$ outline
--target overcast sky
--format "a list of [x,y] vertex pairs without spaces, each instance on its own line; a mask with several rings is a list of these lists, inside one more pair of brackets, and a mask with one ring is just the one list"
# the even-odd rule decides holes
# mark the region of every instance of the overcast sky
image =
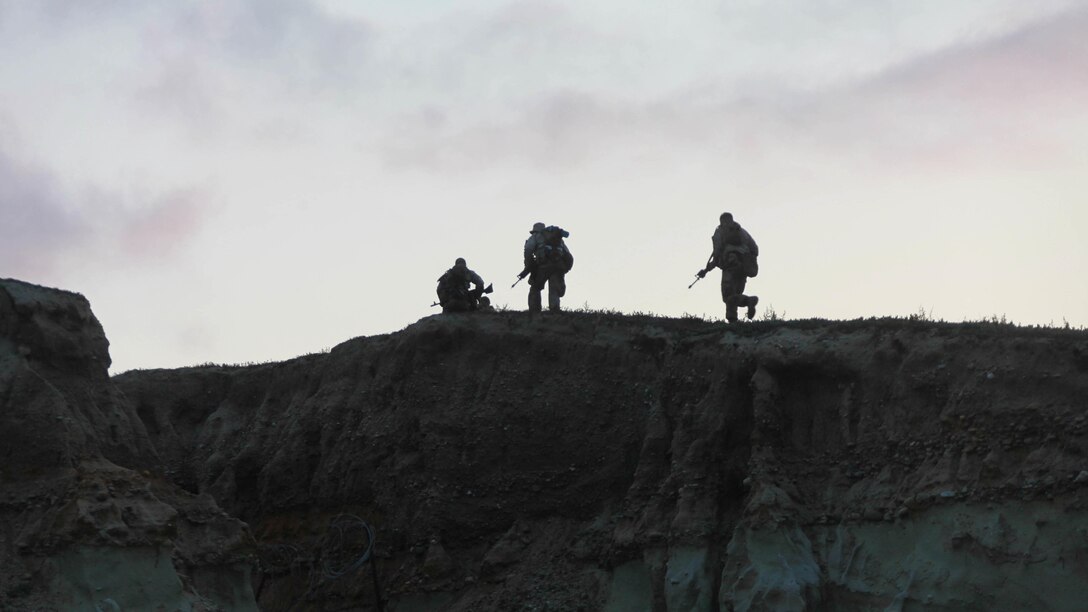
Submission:
[[436,278],[460,256],[496,288],[495,303],[525,309],[525,286],[509,289],[521,267],[521,245],[536,220],[565,227],[577,263],[568,278],[567,306],[723,317],[717,275],[686,289],[707,257],[719,213],[730,210],[761,246],[760,273],[748,289],[786,318],[902,316],[923,311],[952,322],[1004,316],[1021,324],[1088,325],[1088,0],[696,0],[672,3],[400,0],[389,2],[258,0],[0,0],[0,274],[87,295],[110,340],[114,374],[128,369],[284,359],[332,346],[351,337],[392,332],[432,313]]

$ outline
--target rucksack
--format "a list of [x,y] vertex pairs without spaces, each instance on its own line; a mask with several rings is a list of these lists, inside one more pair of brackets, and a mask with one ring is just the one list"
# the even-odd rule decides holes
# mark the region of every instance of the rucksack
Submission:
[[753,239],[738,223],[720,233],[716,232],[714,245],[715,249],[715,256],[718,267],[724,269],[730,253],[736,253],[739,257],[742,268],[747,277],[755,277],[758,273],[758,247]]
[[566,272],[573,266],[573,258],[563,242],[563,238],[568,237],[570,233],[557,226],[548,226],[542,233],[543,243],[538,245],[533,255],[535,262],[541,266],[562,267]]
[[465,272],[454,267],[446,271],[438,280],[437,292],[441,301],[445,299],[463,297],[467,295],[470,282]]

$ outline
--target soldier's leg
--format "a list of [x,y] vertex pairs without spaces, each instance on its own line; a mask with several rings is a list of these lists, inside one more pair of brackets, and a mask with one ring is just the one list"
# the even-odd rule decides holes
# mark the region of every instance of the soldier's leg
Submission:
[[[742,307],[747,306],[747,313],[744,314],[750,319],[755,316],[755,304],[760,301],[758,297],[753,297],[748,295],[744,295],[744,286],[747,285],[747,276],[742,268],[732,270],[732,288],[737,296],[737,306]],[[737,311],[733,310],[733,315],[737,314]]]
[[542,308],[542,297],[541,292],[547,279],[540,274],[539,270],[534,270],[528,278],[530,287],[528,298],[529,313],[541,312]]
[[449,299],[443,307],[443,312],[448,313],[465,312],[471,309],[469,302],[463,299]]
[[[747,307],[746,318],[753,319],[755,315],[755,308],[759,300],[758,296],[749,296],[744,294],[747,279],[747,275],[741,270],[735,270],[732,275],[729,290],[734,292],[736,296],[736,307]],[[736,316],[736,312],[734,307],[734,316]]]
[[736,275],[728,270],[723,270],[722,274],[721,289],[722,299],[726,306],[726,319],[730,322],[736,322],[738,318],[737,311],[740,299],[740,293],[743,289],[738,290],[736,283]]
[[549,310],[557,313],[560,309],[560,301],[562,296],[565,295],[565,283],[564,274],[558,273],[551,275],[548,282],[549,290],[548,301],[549,299]]
[[749,320],[753,319],[755,315],[755,310],[759,300],[758,296],[747,296],[747,311],[746,315]]
[[739,296],[733,295],[726,300],[726,318],[728,322],[733,323],[737,322],[738,318],[738,313],[737,315],[738,308]]
[[466,296],[467,310],[473,311],[478,310],[480,299],[483,295],[483,286],[475,289],[468,291]]

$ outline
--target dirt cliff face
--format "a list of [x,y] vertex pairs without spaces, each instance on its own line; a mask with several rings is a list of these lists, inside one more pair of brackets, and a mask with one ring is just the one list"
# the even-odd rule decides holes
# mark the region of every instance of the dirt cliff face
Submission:
[[244,523],[225,514],[211,496],[197,496],[154,474],[161,462],[140,418],[108,376],[108,342],[83,296],[0,278],[0,538],[0,610],[53,610],[172,609],[256,609],[249,584],[250,560],[254,546]]
[[[258,366],[139,371],[97,381],[132,420],[132,457],[111,456],[112,463],[150,462],[147,477],[135,472],[133,482],[157,483],[156,498],[174,511],[199,499],[249,526],[252,581],[223,579],[207,592],[258,602],[262,609],[374,609],[374,566],[386,607],[402,610],[494,610],[1002,609],[1073,609],[1088,598],[1088,421],[1088,336],[1085,332],[907,321],[751,323],[732,328],[700,321],[572,313],[555,316],[502,313],[430,317],[396,334],[351,340],[324,354]],[[204,547],[204,553],[174,552],[178,574],[208,574],[224,551],[244,551],[194,520],[181,520],[164,537],[178,550]],[[341,527],[343,514],[363,518],[377,530],[371,562],[341,574],[329,561],[351,557],[358,541]],[[75,488],[70,499],[95,499],[93,490]],[[15,495],[5,507],[10,515],[26,505]],[[9,566],[29,554],[12,548]]]

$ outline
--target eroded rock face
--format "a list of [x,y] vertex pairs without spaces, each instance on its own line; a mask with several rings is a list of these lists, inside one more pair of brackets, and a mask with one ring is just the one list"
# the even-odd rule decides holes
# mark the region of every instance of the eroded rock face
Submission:
[[0,280],[0,394],[4,407],[0,420],[4,443],[0,448],[1,469],[14,470],[49,467],[72,467],[84,456],[103,456],[134,467],[149,467],[158,461],[141,421],[116,395],[116,389],[110,384],[107,370],[109,366],[108,341],[84,296],[10,280]]
[[[10,541],[32,542],[5,560],[52,554],[58,568],[130,550],[132,564],[151,563],[150,545],[168,545],[183,597],[214,592],[227,609],[251,596],[267,611],[334,605],[347,609],[374,609],[374,562],[352,567],[357,537],[329,527],[346,515],[362,517],[378,530],[374,553],[383,597],[398,610],[555,610],[1070,609],[1087,599],[1088,405],[1088,333],[903,321],[753,323],[731,328],[699,321],[571,313],[541,317],[501,314],[430,317],[396,334],[351,340],[325,354],[251,367],[210,367],[131,372],[102,382],[104,392],[129,419],[132,439],[147,438],[146,450],[98,450],[101,429],[85,429],[80,471],[24,479],[32,496],[12,488],[5,516],[41,515],[35,528],[23,517]],[[246,565],[243,552],[250,532],[259,563]],[[160,584],[159,597],[172,602],[177,592]],[[251,591],[241,577],[250,567],[256,573]]]
[[[327,354],[248,368],[212,368],[129,373],[115,380],[143,416],[158,451],[192,490],[211,493],[226,508],[251,524],[263,546],[297,545],[301,564],[320,555],[319,535],[327,518],[342,511],[366,517],[379,527],[379,556],[387,597],[455,610],[520,608],[557,609],[745,610],[945,606],[951,608],[1016,609],[1033,596],[1060,609],[1063,603],[1007,559],[1064,559],[1062,591],[1087,597],[1084,569],[1069,560],[1084,557],[1086,543],[1055,525],[1086,524],[1078,475],[1085,467],[1086,335],[1075,332],[889,321],[744,325],[738,329],[685,321],[576,314],[538,318],[512,313],[489,316],[432,317],[394,335],[348,341]],[[954,516],[966,538],[977,538],[994,511],[1020,527],[997,548],[953,547]],[[374,601],[362,574],[354,584],[326,582],[309,596]],[[1062,517],[1032,536],[1025,504],[1044,504]],[[262,605],[274,610],[284,599],[286,578],[267,574]],[[1028,581],[1018,592],[981,596],[1003,579]],[[971,568],[945,575],[938,568],[947,561]],[[1043,553],[1044,540],[1058,547]]]
[[[108,343],[86,300],[81,295],[0,279],[0,523],[0,609],[156,609],[256,609],[249,581],[252,545],[244,523],[225,514],[211,496],[194,496],[157,475],[160,462],[142,421],[108,377]],[[234,574],[234,580],[209,581],[205,575],[208,570]]]

